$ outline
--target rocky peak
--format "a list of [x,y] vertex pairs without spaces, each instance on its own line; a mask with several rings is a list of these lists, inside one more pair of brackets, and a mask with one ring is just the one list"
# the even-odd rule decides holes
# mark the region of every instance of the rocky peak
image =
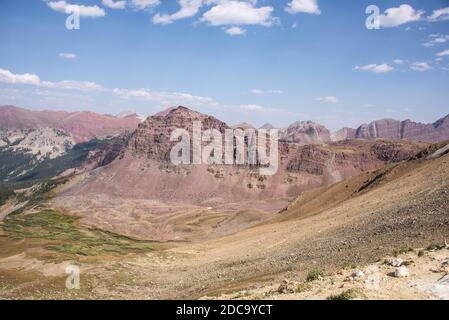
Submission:
[[330,133],[328,129],[322,125],[315,123],[311,121],[297,121],[290,125],[281,135],[281,141],[293,143],[306,144],[319,144],[328,142],[331,140]]
[[449,113],[448,115],[436,121],[433,125],[435,128],[448,127],[449,127]]
[[130,139],[128,145],[128,152],[140,156],[144,155],[151,159],[160,160],[168,160],[170,151],[175,142],[170,142],[171,133],[176,129],[183,129],[187,130],[192,138],[193,130],[193,121],[199,121],[202,125],[202,130],[212,129],[216,129],[222,132],[229,127],[223,122],[211,116],[194,111],[182,106],[168,109],[149,118],[140,124]]
[[262,129],[268,130],[275,129],[275,128],[272,124],[268,123],[267,123],[265,124],[261,127],[259,128]]

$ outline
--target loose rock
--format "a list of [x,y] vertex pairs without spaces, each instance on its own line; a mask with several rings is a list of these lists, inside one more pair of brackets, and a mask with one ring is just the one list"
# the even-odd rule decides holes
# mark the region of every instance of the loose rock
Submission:
[[397,278],[401,278],[408,277],[409,275],[409,271],[405,266],[401,266],[395,270],[394,275]]

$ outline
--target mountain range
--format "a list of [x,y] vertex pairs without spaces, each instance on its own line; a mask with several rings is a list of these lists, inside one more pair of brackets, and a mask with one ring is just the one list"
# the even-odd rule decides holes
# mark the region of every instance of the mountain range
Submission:
[[62,130],[70,134],[76,143],[86,142],[95,138],[99,139],[116,135],[126,130],[130,130],[135,129],[142,120],[140,116],[136,114],[127,114],[123,116],[104,115],[88,111],[72,112],[49,110],[40,110],[42,111],[29,110],[12,106],[0,106],[0,129],[12,130],[17,129],[35,129],[45,127],[53,128]]
[[[76,298],[198,298],[219,297],[283,298],[288,291],[289,279],[297,281],[291,294],[314,297],[335,294],[336,288],[328,289],[320,279],[332,274],[347,274],[346,266],[357,267],[383,260],[387,255],[409,254],[414,261],[406,263],[412,276],[428,254],[448,235],[449,151],[448,140],[436,144],[410,139],[387,139],[377,137],[391,131],[382,121],[372,126],[377,132],[363,138],[348,139],[343,134],[354,131],[345,129],[339,140],[324,127],[310,122],[297,122],[285,130],[279,142],[279,169],[274,176],[260,175],[258,164],[222,165],[173,165],[170,160],[170,151],[176,142],[169,139],[174,128],[183,128],[192,136],[192,121],[200,121],[203,129],[215,129],[222,133],[232,127],[217,118],[183,107],[173,107],[137,123],[135,129],[117,128],[113,136],[99,137],[77,144],[71,132],[44,124],[30,128],[9,127],[2,130],[0,153],[0,233],[0,272],[9,285],[0,291],[1,298],[59,298],[69,296],[64,286],[55,285],[56,281],[65,282],[67,261],[75,261],[82,268],[86,289],[76,292]],[[405,290],[385,290],[385,285],[394,286],[395,281],[388,266],[381,263],[381,290],[363,292],[373,298],[386,293],[418,296],[421,289],[407,284]],[[363,282],[332,277],[338,288],[358,288]],[[434,285],[435,271],[425,264],[426,283]],[[447,119],[430,126],[441,133]],[[234,128],[249,129],[251,125],[243,123]],[[420,250],[418,254],[409,248],[426,248]]]
[[[36,175],[33,171],[37,168],[58,167],[57,171],[51,169],[48,177],[56,172],[58,174],[81,165],[84,170],[107,164],[120,154],[125,152],[121,149],[132,139],[136,154],[146,148],[148,153],[159,153],[159,157],[168,157],[167,149],[169,145],[167,139],[175,126],[185,127],[186,123],[195,117],[212,125],[211,119],[217,122],[216,127],[221,130],[225,128],[239,128],[243,130],[255,127],[247,123],[231,126],[205,115],[187,116],[190,111],[182,107],[172,107],[158,113],[147,122],[143,122],[144,118],[133,112],[126,112],[115,116],[98,114],[90,111],[72,112],[48,110],[36,111],[10,106],[0,106],[0,155],[4,160],[15,158],[15,162],[8,161],[8,165],[3,164],[0,168],[0,178],[5,181],[22,180],[37,176],[46,177],[45,170]],[[357,129],[345,128],[333,133],[324,126],[310,121],[298,121],[286,128],[280,128],[281,158],[289,159],[290,163],[282,164],[285,168],[299,167],[292,164],[298,159],[292,159],[291,153],[306,154],[322,154],[324,149],[328,156],[320,157],[311,164],[306,165],[302,161],[301,170],[322,171],[329,159],[338,142],[355,139],[376,141],[377,139],[419,141],[428,142],[438,142],[449,138],[449,115],[431,124],[416,123],[409,120],[401,121],[386,119],[362,125]],[[145,128],[157,127],[161,131],[156,138],[144,136]],[[335,177],[344,178],[346,174],[336,173],[326,173],[324,180],[334,181]],[[53,167],[52,160],[68,154],[58,165]],[[313,179],[306,184],[320,185],[320,181]],[[267,123],[261,128],[270,129],[275,127]],[[77,158],[74,163],[65,160]],[[355,142],[342,144],[354,146]],[[177,115],[180,110],[184,110],[184,114]],[[307,180],[300,179],[302,185]],[[295,185],[293,189],[303,187]],[[171,118],[174,123],[167,123]],[[143,137],[138,141],[140,133]],[[161,119],[158,124],[155,119]],[[79,143],[80,147],[73,149]],[[248,182],[248,186],[255,183]],[[146,138],[151,139],[145,143]]]

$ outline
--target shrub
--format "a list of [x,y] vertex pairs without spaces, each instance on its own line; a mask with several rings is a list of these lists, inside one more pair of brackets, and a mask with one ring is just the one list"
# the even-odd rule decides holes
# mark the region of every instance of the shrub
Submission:
[[327,300],[355,300],[366,299],[366,296],[358,289],[348,289],[337,295],[332,295],[327,298]]
[[306,281],[309,282],[310,282],[324,278],[325,275],[324,271],[318,270],[313,270],[315,271],[310,271],[307,276]]

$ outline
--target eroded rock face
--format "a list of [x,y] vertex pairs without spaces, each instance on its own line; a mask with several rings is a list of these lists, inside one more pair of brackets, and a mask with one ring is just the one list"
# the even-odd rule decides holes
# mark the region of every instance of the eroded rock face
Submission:
[[356,129],[355,129],[347,127],[341,129],[336,132],[332,133],[331,137],[332,141],[341,141],[349,139],[355,139],[356,137]]
[[304,145],[311,144],[319,144],[326,143],[331,141],[331,134],[327,128],[319,124],[309,121],[299,121],[301,122],[296,122],[289,126],[286,130],[282,130],[280,136],[280,141],[300,144]]
[[196,112],[181,106],[180,107],[167,109],[167,112],[163,112],[149,118],[138,126],[130,138],[128,144],[127,153],[134,155],[142,156],[159,161],[170,161],[170,150],[176,142],[170,141],[171,133],[176,129],[184,129],[188,131],[192,141],[193,138],[193,121],[199,121],[202,125],[202,130],[212,129],[216,129],[222,133],[229,128],[225,123],[213,117]]
[[410,120],[401,121],[390,119],[384,119],[361,125],[356,131],[355,138],[368,139],[384,138],[385,139],[401,139],[431,142],[437,142],[449,139],[449,115],[431,124],[426,124],[414,122]]

